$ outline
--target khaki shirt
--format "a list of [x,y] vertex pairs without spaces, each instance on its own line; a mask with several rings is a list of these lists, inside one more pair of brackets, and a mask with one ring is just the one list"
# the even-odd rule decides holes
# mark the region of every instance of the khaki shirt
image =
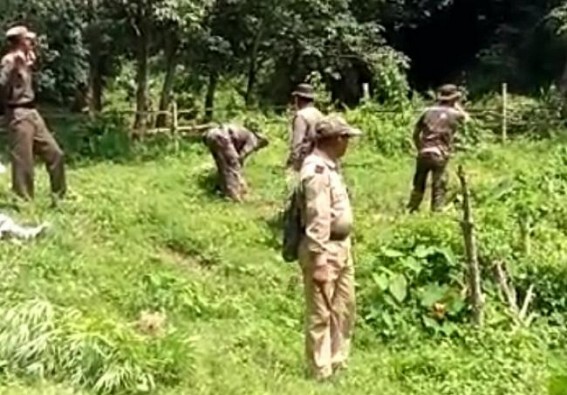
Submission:
[[34,102],[35,98],[35,94],[33,88],[33,74],[30,63],[27,56],[19,50],[5,55],[2,59],[0,67],[0,91],[2,100],[4,105],[13,106],[30,104]]
[[348,242],[353,224],[353,216],[350,202],[346,187],[335,162],[321,156],[316,152],[309,155],[303,163],[300,174],[301,182],[304,195],[304,208],[302,216],[308,250],[315,254],[334,253],[337,245]]
[[293,119],[290,143],[290,155],[288,161],[288,165],[292,165],[298,171],[301,167],[301,162],[304,160],[302,152],[305,143],[314,137],[316,124],[323,118],[323,114],[316,108],[311,106],[298,110]]

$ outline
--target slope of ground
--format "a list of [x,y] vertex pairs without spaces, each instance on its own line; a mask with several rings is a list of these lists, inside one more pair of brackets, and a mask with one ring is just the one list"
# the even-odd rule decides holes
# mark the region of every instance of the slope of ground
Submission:
[[[55,225],[50,236],[29,245],[0,244],[0,286],[3,296],[0,310],[6,319],[0,326],[0,366],[3,370],[1,394],[58,394],[102,391],[216,395],[401,394],[424,395],[428,394],[543,395],[550,376],[559,368],[547,342],[537,340],[530,332],[491,329],[482,334],[464,335],[465,340],[416,335],[412,341],[412,322],[404,340],[381,341],[361,316],[351,370],[330,384],[318,385],[305,378],[301,324],[302,294],[298,269],[279,259],[277,216],[283,202],[285,185],[282,165],[285,149],[283,142],[279,140],[251,159],[245,171],[252,191],[246,203],[237,206],[218,199],[211,190],[212,161],[201,146],[184,146],[178,154],[164,154],[161,159],[120,164],[93,163],[71,168],[68,179],[76,197],[54,212],[47,205],[45,176],[41,173],[37,204],[10,212],[24,221],[49,220]],[[372,245],[393,232],[399,222],[420,221],[429,215],[408,218],[403,212],[413,170],[412,158],[385,159],[361,145],[347,157],[345,171],[355,206],[357,225],[357,262],[373,260]],[[457,158],[470,169],[473,185],[494,183],[538,162],[550,147],[546,144],[511,143],[508,147],[486,147],[481,155]],[[164,336],[143,336],[136,324],[141,311],[162,309],[168,317]],[[458,215],[451,210],[440,217],[450,221]],[[7,194],[10,179],[3,177],[2,188]],[[43,376],[48,384],[31,380]]]

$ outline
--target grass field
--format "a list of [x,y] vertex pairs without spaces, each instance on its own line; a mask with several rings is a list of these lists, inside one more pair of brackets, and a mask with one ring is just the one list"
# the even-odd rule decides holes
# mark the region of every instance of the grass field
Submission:
[[[160,158],[119,163],[97,162],[73,164],[68,175],[74,197],[57,210],[49,209],[45,174],[40,170],[37,203],[8,211],[23,221],[50,220],[55,227],[47,237],[27,245],[1,244],[0,285],[2,291],[0,337],[1,394],[75,394],[96,392],[225,395],[391,394],[424,395],[434,394],[545,395],[551,378],[562,372],[564,358],[554,343],[562,329],[551,329],[537,321],[531,329],[513,330],[494,322],[478,334],[463,323],[459,337],[429,335],[419,329],[419,322],[407,322],[407,332],[386,341],[360,316],[351,369],[331,383],[318,385],[304,377],[301,283],[297,266],[281,262],[278,247],[280,232],[276,218],[284,200],[285,181],[282,166],[285,155],[284,141],[276,138],[269,148],[252,157],[245,170],[251,190],[246,204],[233,205],[213,195],[211,179],[212,160],[200,145],[184,145],[179,153],[165,152]],[[362,140],[346,159],[345,171],[356,213],[356,264],[367,269],[375,257],[374,245],[386,242],[402,224],[436,224],[458,233],[458,212],[453,208],[431,220],[426,212],[412,218],[403,213],[414,165],[411,156],[384,158],[368,149]],[[494,185],[530,167],[543,170],[542,159],[555,144],[515,142],[505,146],[489,146],[457,158],[453,164],[464,163],[470,174],[472,187]],[[164,335],[155,337],[145,336],[135,326],[140,313],[147,309],[163,310],[168,317]],[[7,194],[10,178],[4,175],[0,186]],[[367,282],[367,271],[362,271],[359,292]],[[452,189],[458,188],[453,175]]]

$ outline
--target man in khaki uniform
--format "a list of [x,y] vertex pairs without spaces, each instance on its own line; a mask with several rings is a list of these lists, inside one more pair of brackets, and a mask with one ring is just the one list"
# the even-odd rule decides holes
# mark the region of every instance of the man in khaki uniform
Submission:
[[260,133],[258,125],[252,122],[247,122],[246,127],[229,124],[214,128],[208,131],[204,136],[204,141],[211,153],[215,161],[217,167],[220,187],[224,195],[235,201],[240,202],[247,191],[247,186],[242,174],[242,167],[246,158],[251,154],[267,146],[268,142],[267,138]]
[[290,152],[286,165],[297,173],[301,168],[302,162],[310,150],[315,131],[315,125],[322,119],[323,115],[314,105],[315,96],[313,87],[308,84],[300,84],[292,94],[294,99],[294,103],[296,110],[292,123],[292,129],[290,143]]
[[10,29],[6,34],[10,48],[8,54],[2,57],[0,75],[0,99],[7,118],[12,169],[12,188],[17,195],[27,200],[34,199],[34,153],[39,154],[46,164],[50,179],[52,193],[55,199],[62,198],[66,192],[66,182],[63,152],[49,131],[43,119],[35,108],[35,95],[32,84],[32,70],[35,60],[32,40],[36,36],[25,27],[21,26]]
[[346,152],[350,138],[362,134],[359,130],[351,128],[341,117],[326,117],[315,126],[315,147],[311,154],[304,159],[300,173],[301,187],[303,199],[302,221],[305,231],[299,249],[299,261],[303,272],[306,303],[306,353],[311,372],[316,379],[321,380],[327,379],[338,369],[345,368],[349,354],[350,341],[355,319],[354,269],[351,253],[351,241],[350,236],[353,224],[353,215],[346,187],[337,166],[337,162]]

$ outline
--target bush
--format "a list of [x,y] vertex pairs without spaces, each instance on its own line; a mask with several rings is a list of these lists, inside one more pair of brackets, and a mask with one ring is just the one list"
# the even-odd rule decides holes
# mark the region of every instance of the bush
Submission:
[[98,393],[131,392],[143,392],[152,391],[158,385],[173,385],[179,382],[184,375],[192,370],[191,347],[183,337],[171,330],[161,338],[145,338],[127,326],[118,324],[104,317],[87,318],[78,310],[56,306],[45,300],[36,299],[20,303],[1,306],[0,314],[4,318],[0,324],[0,357],[6,370],[40,378],[44,377],[65,380],[73,385],[90,389]]

